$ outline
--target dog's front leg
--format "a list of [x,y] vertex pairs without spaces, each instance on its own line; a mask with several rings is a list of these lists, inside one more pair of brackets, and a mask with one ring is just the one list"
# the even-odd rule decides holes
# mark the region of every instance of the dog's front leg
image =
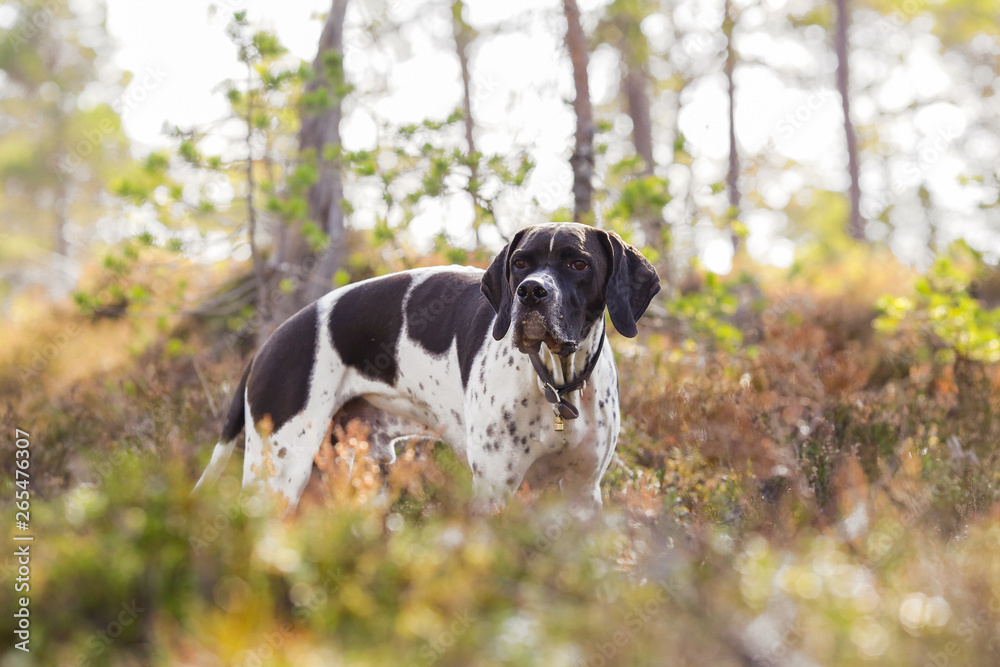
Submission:
[[583,475],[570,471],[561,481],[560,486],[571,513],[578,520],[585,523],[601,519],[603,508],[602,495],[600,487],[600,474]]
[[469,448],[469,463],[473,477],[473,511],[480,513],[496,512],[504,507],[509,499],[519,487],[531,463],[529,459],[516,453],[514,444],[507,446],[496,440],[486,440],[481,442],[472,442]]

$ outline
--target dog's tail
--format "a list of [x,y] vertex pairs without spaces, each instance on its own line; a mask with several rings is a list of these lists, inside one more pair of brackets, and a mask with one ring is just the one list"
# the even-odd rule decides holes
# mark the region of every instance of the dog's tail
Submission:
[[195,491],[210,483],[214,483],[219,477],[229,461],[238,436],[244,427],[245,415],[245,391],[253,360],[248,363],[233,397],[222,429],[221,437],[213,452],[212,457],[201,477],[194,487]]

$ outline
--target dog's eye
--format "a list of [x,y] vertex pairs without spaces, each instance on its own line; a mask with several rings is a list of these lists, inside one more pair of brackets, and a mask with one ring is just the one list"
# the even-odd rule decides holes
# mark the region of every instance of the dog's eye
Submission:
[[513,263],[514,267],[518,269],[522,269],[526,268],[527,264],[526,260],[520,259],[515,259]]
[[582,271],[588,268],[589,264],[582,260],[576,260],[571,262],[570,266],[575,270]]

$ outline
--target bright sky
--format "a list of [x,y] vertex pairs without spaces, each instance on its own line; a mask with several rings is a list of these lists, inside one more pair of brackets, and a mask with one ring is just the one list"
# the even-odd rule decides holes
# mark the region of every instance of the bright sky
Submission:
[[[107,0],[107,28],[119,47],[113,62],[136,75],[122,99],[125,129],[132,139],[147,148],[166,145],[162,124],[203,125],[226,116],[226,104],[218,83],[243,74],[224,29],[235,9],[248,8],[251,21],[274,31],[295,56],[312,61],[322,24],[315,17],[329,9],[330,0],[223,0],[214,4],[197,0],[157,3]],[[473,113],[479,127],[478,147],[485,152],[508,150],[512,144],[528,147],[537,164],[525,201],[508,203],[504,211],[510,220],[526,225],[531,195],[548,211],[571,203],[569,162],[574,124],[571,108],[564,102],[573,96],[568,58],[564,55],[558,0],[468,0],[468,21],[479,29],[522,18],[523,30],[478,41],[472,53]],[[361,104],[349,100],[341,130],[348,149],[373,148],[379,123],[442,118],[459,105],[461,92],[458,63],[452,47],[448,2],[431,12],[427,3],[396,0],[350,0],[345,40],[347,74],[360,90],[372,90],[387,81],[387,92]],[[810,166],[810,185],[846,190],[840,100],[830,87],[804,90],[791,87],[768,67],[744,64],[737,72],[737,130],[744,155],[775,153]],[[712,72],[718,51],[719,8],[705,2],[682,4],[673,19],[691,33],[680,54],[695,63],[706,61],[706,73],[686,93],[679,123],[695,156],[695,196],[708,198],[707,184],[724,180],[727,152],[727,103],[721,71]],[[743,55],[833,83],[834,62],[821,29],[805,43],[772,37],[762,8],[746,8],[741,24],[749,34],[738,45]],[[905,107],[915,99],[928,99],[946,90],[951,82],[929,42],[911,47],[909,63],[895,69],[880,89],[879,107]],[[748,210],[744,220],[752,230],[747,247],[759,261],[788,266],[794,247],[781,237],[784,213]],[[911,145],[947,137],[946,148],[965,130],[968,113],[949,103],[929,108],[894,141]],[[410,226],[415,238],[428,238],[444,224],[456,235],[468,227],[472,207],[460,197],[426,205]],[[698,220],[675,235],[680,243],[689,243],[711,270],[729,271],[731,248],[725,234]],[[591,58],[591,88],[594,105],[610,102],[617,92],[617,59],[609,49],[597,49]],[[390,52],[390,45],[372,43],[360,27],[390,8],[410,44],[407,53]],[[771,170],[774,177],[758,185],[767,205],[780,209],[804,184],[801,172]],[[945,191],[961,170],[961,163],[942,154],[925,164],[895,165],[897,179],[932,171]],[[664,136],[657,154],[679,206],[689,185],[687,176],[669,165],[671,137]],[[665,18],[653,16],[641,25],[654,46],[671,47],[672,34]],[[871,192],[891,186],[882,170],[867,170],[863,175]],[[857,105],[857,120],[870,121],[877,110],[863,101]],[[877,67],[856,66],[857,79],[879,77]],[[370,225],[375,214],[361,209],[351,223]],[[971,203],[960,201],[958,192],[942,192],[971,213]],[[603,0],[584,0],[579,3],[584,14]],[[768,8],[782,5],[785,0],[767,0]],[[654,115],[675,113],[654,106]]]

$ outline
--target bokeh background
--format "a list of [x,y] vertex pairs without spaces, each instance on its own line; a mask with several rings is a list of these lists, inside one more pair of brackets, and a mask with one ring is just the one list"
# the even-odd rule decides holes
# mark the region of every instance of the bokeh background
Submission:
[[[8,538],[15,536],[15,428],[30,433],[31,653],[0,645],[3,665],[995,665],[1000,643],[1000,176],[1000,7],[992,0],[834,0],[546,2],[319,0],[148,3],[0,1],[0,414],[9,434],[0,439],[0,500]],[[240,456],[210,493],[191,496],[244,363],[278,323],[332,287],[401,269],[448,263],[485,265],[516,229],[529,223],[573,219],[616,231],[643,251],[660,271],[664,286],[632,340],[612,336],[621,377],[623,427],[617,455],[604,481],[605,521],[584,527],[569,518],[556,495],[523,486],[505,513],[487,517],[468,515],[469,475],[441,443],[409,442],[390,471],[369,462],[364,424],[331,430],[300,510],[281,520],[267,498],[239,496]],[[17,563],[8,553],[0,563],[1,634],[13,639]]]

